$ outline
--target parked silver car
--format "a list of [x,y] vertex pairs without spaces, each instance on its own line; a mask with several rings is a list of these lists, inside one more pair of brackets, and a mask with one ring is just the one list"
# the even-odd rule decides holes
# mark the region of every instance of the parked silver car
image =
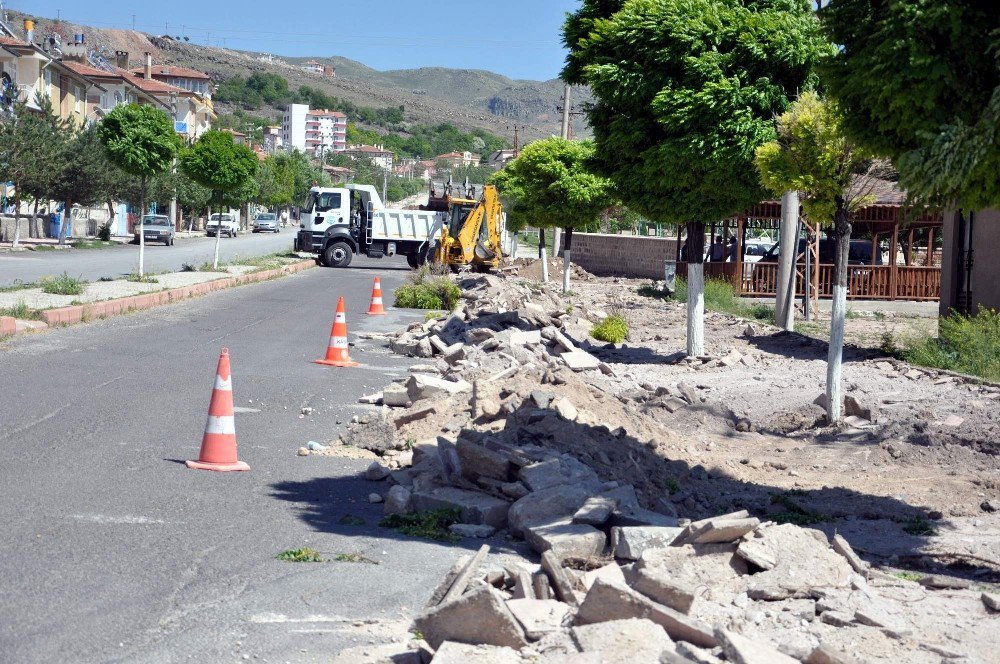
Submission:
[[143,236],[145,243],[156,242],[161,242],[168,246],[174,245],[175,235],[175,228],[166,215],[146,215],[143,219],[141,223],[135,225],[134,232],[134,241],[137,245],[140,241],[140,234]]
[[260,213],[255,217],[252,232],[256,233],[257,232],[268,231],[276,233],[280,232],[280,223],[276,214],[274,213]]

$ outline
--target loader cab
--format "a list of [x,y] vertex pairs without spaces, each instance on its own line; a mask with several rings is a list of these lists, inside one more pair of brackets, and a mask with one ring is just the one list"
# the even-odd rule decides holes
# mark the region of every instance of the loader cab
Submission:
[[477,202],[469,200],[452,199],[449,211],[448,230],[449,236],[454,238],[457,237],[462,230],[464,223],[473,209],[475,209]]

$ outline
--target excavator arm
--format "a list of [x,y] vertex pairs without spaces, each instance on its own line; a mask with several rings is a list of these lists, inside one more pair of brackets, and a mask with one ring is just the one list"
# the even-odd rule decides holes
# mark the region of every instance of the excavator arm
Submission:
[[483,194],[476,204],[468,213],[462,223],[457,236],[451,237],[444,232],[439,256],[442,261],[453,266],[470,265],[485,268],[498,266],[501,253],[501,231],[502,207],[497,190],[494,186],[488,185],[483,189]]

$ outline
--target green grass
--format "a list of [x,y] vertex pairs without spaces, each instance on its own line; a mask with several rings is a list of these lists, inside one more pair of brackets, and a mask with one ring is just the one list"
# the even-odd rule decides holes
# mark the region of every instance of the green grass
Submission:
[[6,286],[0,286],[0,293],[7,292],[12,292],[36,288],[40,285],[33,282],[23,282],[19,280],[15,280],[13,284]]
[[366,563],[373,564],[377,564],[379,563],[358,553],[337,553],[339,554],[334,554],[331,560],[335,562]]
[[392,528],[404,534],[433,540],[453,542],[459,539],[455,534],[448,530],[448,526],[459,522],[461,513],[459,509],[439,509],[437,510],[406,514],[398,514],[386,516],[379,522],[380,526]]
[[925,575],[913,572],[905,571],[899,571],[892,574],[897,578],[915,582],[919,582]]
[[55,277],[47,277],[42,279],[41,283],[42,291],[49,294],[68,295],[78,295],[83,293],[85,286],[87,282],[81,279],[70,277],[65,271],[61,276]]
[[917,516],[907,520],[901,521],[904,532],[914,536],[931,536],[935,535],[937,531],[933,524],[925,518],[921,516]]
[[38,252],[39,251],[55,251],[56,249],[54,245],[45,244],[41,244],[34,247],[34,251]]
[[338,521],[339,524],[344,525],[365,525],[365,521],[361,518],[354,515],[343,515]]
[[940,319],[938,337],[903,341],[898,348],[892,339],[883,344],[887,350],[892,350],[912,364],[928,367],[949,370],[981,377],[993,381],[1000,381],[1000,312],[981,307],[977,315],[965,315],[954,313]]
[[0,316],[5,316],[12,317],[23,320],[41,319],[41,314],[39,311],[29,308],[23,300],[13,307],[0,308]]
[[440,310],[432,310],[427,312],[426,311],[424,318],[425,322],[444,316],[447,312]]
[[324,562],[324,560],[318,551],[308,547],[304,547],[297,549],[289,549],[278,553],[275,557],[279,560],[287,562],[293,562],[297,563],[308,562]]
[[93,249],[100,249],[115,246],[119,243],[109,241],[91,240],[80,240],[75,242],[71,246],[75,249],[82,249],[86,250]]
[[[714,279],[705,280],[704,297],[705,309],[728,314],[738,317],[768,322],[774,322],[774,312],[772,307],[762,304],[747,304],[738,297],[735,289],[730,282]],[[672,299],[679,302],[687,302],[687,285],[685,280],[678,278],[675,282],[675,292],[672,297],[650,285],[643,286],[638,289],[639,295],[661,299]]]
[[140,276],[138,273],[131,273],[124,277],[125,281],[136,283],[158,283],[158,280],[154,277],[148,274]]
[[461,290],[451,279],[445,276],[432,276],[429,268],[425,265],[411,273],[409,277],[410,283],[403,285],[395,291],[395,306],[401,308],[408,308],[451,311],[458,302],[461,296]]
[[810,511],[802,507],[792,499],[793,492],[772,495],[771,500],[772,504],[785,508],[778,512],[768,514],[773,521],[780,523],[789,523],[800,526],[808,526],[830,520],[817,513]]
[[593,327],[590,333],[593,338],[604,341],[616,344],[622,342],[628,338],[629,332],[628,323],[622,316],[616,315],[610,315]]

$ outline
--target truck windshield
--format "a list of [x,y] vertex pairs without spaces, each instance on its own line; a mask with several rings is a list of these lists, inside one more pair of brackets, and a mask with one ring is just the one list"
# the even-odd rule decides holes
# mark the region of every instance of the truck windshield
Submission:
[[325,212],[334,209],[339,209],[341,205],[341,194],[338,192],[312,192],[305,210],[307,213],[316,212]]

